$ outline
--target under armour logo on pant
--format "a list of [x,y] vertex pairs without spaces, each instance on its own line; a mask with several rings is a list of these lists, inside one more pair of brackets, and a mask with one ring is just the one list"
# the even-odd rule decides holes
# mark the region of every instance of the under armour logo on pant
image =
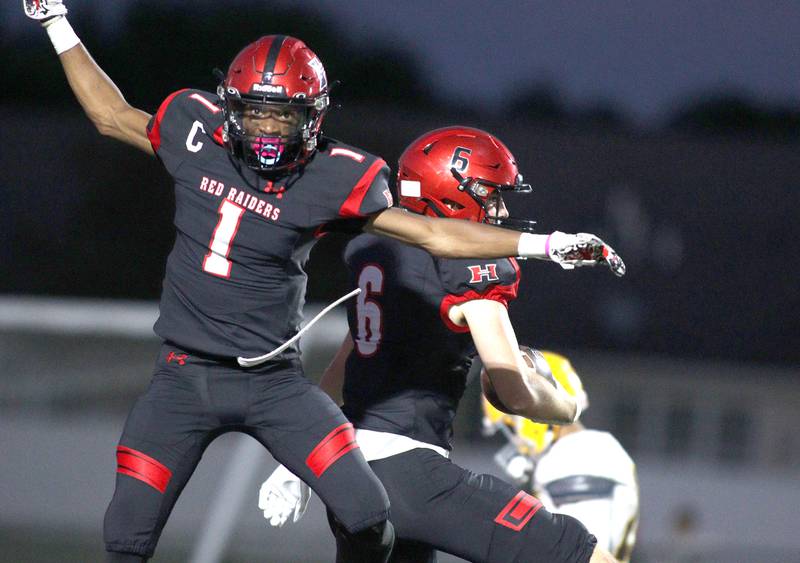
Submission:
[[174,359],[180,366],[185,365],[186,361],[185,361],[189,354],[177,354],[173,351],[170,351],[166,359],[167,363],[171,363]]

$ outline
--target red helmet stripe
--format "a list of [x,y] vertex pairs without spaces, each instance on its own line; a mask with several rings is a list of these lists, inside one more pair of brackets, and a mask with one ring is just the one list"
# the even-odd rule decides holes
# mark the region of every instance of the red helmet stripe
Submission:
[[276,35],[273,40],[266,58],[263,70],[262,83],[271,83],[272,78],[281,49],[286,39],[286,35]]

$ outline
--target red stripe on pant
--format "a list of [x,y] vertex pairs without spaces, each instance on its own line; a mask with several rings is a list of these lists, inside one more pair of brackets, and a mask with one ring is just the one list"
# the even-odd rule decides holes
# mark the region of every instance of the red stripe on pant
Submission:
[[521,530],[542,506],[539,500],[523,491],[519,491],[515,496],[501,511],[497,516],[494,521],[515,531]]
[[318,443],[306,459],[306,464],[318,478],[336,461],[350,451],[358,447],[355,438],[354,430],[351,423],[345,423],[332,431]]
[[138,451],[122,446],[117,446],[117,472],[137,479],[158,490],[159,492],[164,493],[172,475],[172,471],[156,460]]

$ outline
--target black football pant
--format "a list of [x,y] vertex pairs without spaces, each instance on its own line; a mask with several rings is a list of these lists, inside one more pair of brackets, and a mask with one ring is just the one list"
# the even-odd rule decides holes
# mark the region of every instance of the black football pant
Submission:
[[161,532],[176,501],[210,442],[224,432],[239,431],[251,435],[265,446],[275,458],[307,483],[333,513],[347,535],[352,535],[358,543],[362,531],[382,526],[388,515],[388,499],[385,491],[357,448],[352,427],[331,399],[303,375],[299,360],[271,362],[244,371],[233,362],[208,359],[170,345],[163,345],[150,386],[134,405],[128,417],[117,450],[117,475],[115,492],[105,516],[104,537],[107,551],[152,556]]
[[460,467],[432,450],[415,449],[404,453],[370,462],[371,467],[384,484],[391,503],[390,518],[395,530],[395,542],[390,561],[394,563],[432,563],[436,561],[436,550],[447,552],[472,562],[509,563],[514,562],[561,563],[586,563],[590,558],[597,540],[573,517],[547,512],[536,498],[492,475],[478,475]]

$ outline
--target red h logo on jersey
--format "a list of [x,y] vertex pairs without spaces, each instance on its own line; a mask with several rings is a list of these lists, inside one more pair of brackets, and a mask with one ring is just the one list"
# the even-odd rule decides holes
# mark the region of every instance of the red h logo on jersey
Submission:
[[478,283],[482,281],[485,275],[487,281],[498,281],[499,279],[496,270],[496,264],[492,263],[493,264],[486,264],[484,269],[483,267],[477,265],[473,266],[467,266],[472,276],[468,283]]

